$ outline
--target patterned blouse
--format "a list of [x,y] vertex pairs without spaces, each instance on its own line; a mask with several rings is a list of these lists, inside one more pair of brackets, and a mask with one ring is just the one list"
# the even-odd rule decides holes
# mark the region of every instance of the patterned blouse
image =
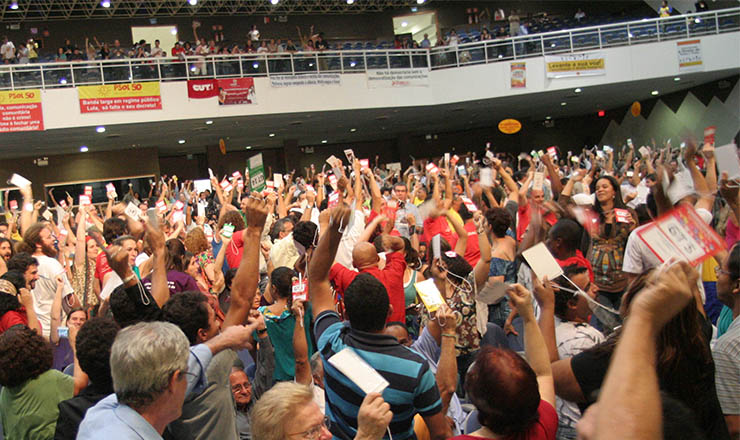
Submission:
[[87,259],[87,284],[84,267],[82,270],[77,270],[76,266],[72,266],[73,275],[72,282],[74,293],[80,305],[87,309],[93,307],[99,303],[99,300],[94,291],[95,274],[96,264],[95,260]]
[[[481,335],[477,327],[477,317],[475,299],[477,296],[477,287],[475,284],[474,271],[472,271],[466,279],[470,284],[472,291],[467,293],[457,289],[451,298],[445,298],[447,304],[454,312],[457,322],[457,326],[455,342],[456,356],[464,355],[479,350],[480,347]],[[423,316],[423,320],[425,325],[430,318],[427,311]],[[467,282],[462,284],[467,287]]]

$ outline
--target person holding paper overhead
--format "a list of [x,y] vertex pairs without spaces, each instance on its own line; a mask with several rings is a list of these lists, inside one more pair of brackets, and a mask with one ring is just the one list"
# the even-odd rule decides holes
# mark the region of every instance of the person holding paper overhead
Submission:
[[340,438],[353,438],[357,433],[358,420],[362,415],[353,402],[360,402],[366,393],[360,388],[364,385],[349,379],[329,362],[330,358],[348,347],[390,384],[382,393],[395,417],[389,431],[395,440],[414,438],[412,419],[416,413],[421,415],[430,431],[433,440],[442,440],[450,437],[451,431],[442,411],[442,404],[434,376],[424,358],[415,352],[401,345],[393,337],[382,334],[386,320],[392,311],[386,290],[382,283],[370,274],[358,274],[344,292],[344,303],[349,325],[342,322],[336,311],[329,281],[329,271],[341,239],[340,225],[347,225],[351,212],[349,208],[341,204],[329,212],[330,217],[309,266],[309,297],[313,306],[315,332],[325,371],[326,408],[331,420],[331,433]]
[[471,401],[476,407],[482,427],[469,435],[463,435],[452,438],[459,440],[495,439],[504,438],[543,439],[555,439],[558,423],[557,414],[555,410],[555,392],[552,373],[546,345],[534,315],[531,293],[521,285],[515,284],[510,287],[507,292],[512,302],[524,320],[525,335],[524,339],[527,362],[513,350],[487,347],[481,350],[474,365],[467,374],[466,390]]

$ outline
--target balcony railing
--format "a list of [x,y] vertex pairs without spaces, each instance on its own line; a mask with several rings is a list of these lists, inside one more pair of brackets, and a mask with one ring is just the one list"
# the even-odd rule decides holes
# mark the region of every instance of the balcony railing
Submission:
[[39,88],[44,89],[141,81],[178,81],[190,79],[249,77],[327,73],[363,73],[371,69],[397,69],[412,68],[439,69],[489,63],[561,53],[578,52],[612,47],[690,38],[723,33],[740,31],[740,7],[703,13],[628,22],[476,42],[452,46],[442,46],[429,49],[371,50],[353,50],[310,52],[225,55],[178,58],[140,58],[13,65],[0,65],[0,90]]

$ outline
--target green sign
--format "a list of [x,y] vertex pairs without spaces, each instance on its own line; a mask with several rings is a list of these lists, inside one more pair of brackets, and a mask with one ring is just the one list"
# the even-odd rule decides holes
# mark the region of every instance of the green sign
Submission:
[[250,190],[254,192],[262,192],[265,188],[265,176],[262,155],[261,153],[249,158],[248,163],[249,176]]

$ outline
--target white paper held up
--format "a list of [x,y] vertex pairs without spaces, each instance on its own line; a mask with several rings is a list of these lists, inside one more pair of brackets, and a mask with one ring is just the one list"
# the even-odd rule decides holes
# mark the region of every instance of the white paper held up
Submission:
[[536,276],[542,281],[546,276],[548,280],[553,280],[563,274],[563,270],[542,241],[536,245],[524,251],[522,254],[525,259]]
[[347,347],[328,359],[328,362],[358,386],[366,394],[375,392],[380,394],[389,384],[379,373],[368,364],[351,348]]

